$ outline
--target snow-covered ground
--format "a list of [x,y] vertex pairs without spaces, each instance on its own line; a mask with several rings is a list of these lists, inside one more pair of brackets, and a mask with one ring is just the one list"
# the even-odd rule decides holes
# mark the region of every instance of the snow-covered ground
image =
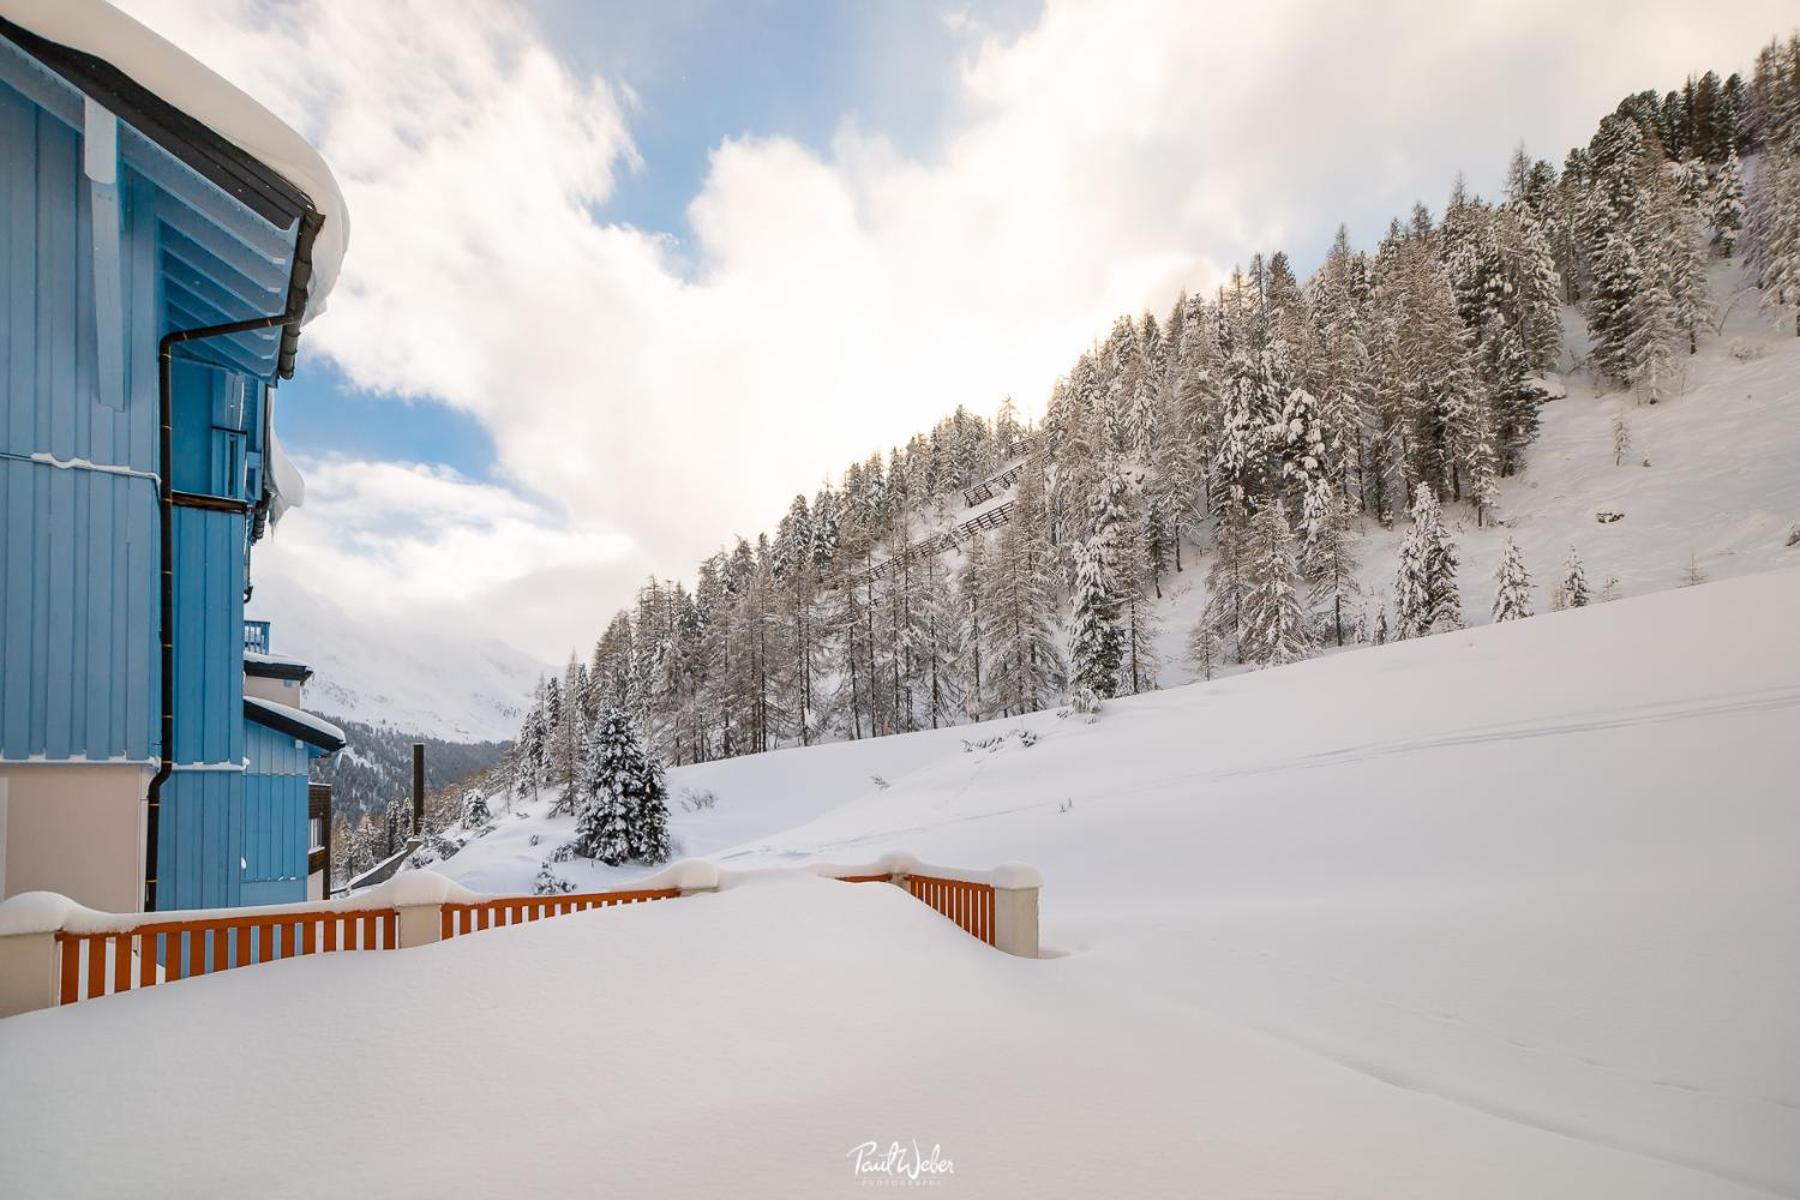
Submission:
[[[851,1154],[863,1142],[941,1147],[946,1196],[1678,1197],[1800,1195],[1800,871],[1793,739],[1800,725],[1800,575],[1791,569],[1375,649],[1112,703],[1095,724],[1044,712],[1019,722],[753,757],[674,773],[676,787],[711,787],[716,807],[676,817],[677,835],[729,865],[866,860],[893,848],[957,866],[1023,860],[1043,868],[1044,962],[992,953],[894,889],[779,876],[706,897],[574,916],[407,952],[298,959],[0,1023],[0,1175],[26,1194],[453,1194],[834,1196],[855,1188]],[[482,887],[509,883],[501,852],[445,864]],[[967,751],[962,742],[1016,728],[1038,734]]]

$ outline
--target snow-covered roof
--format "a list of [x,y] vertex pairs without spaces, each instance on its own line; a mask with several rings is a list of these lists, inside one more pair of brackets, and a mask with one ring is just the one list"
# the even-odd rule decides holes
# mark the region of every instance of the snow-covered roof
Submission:
[[306,662],[292,657],[248,650],[243,653],[246,675],[293,679],[305,679],[312,675],[312,670]]
[[305,194],[324,221],[313,247],[313,271],[308,290],[306,320],[322,312],[340,269],[349,236],[348,210],[336,181],[322,157],[303,137],[243,92],[169,42],[103,0],[0,0],[0,17],[41,38],[106,61],[142,87],[199,122],[275,172]]
[[329,752],[340,750],[347,744],[347,738],[341,728],[315,715],[292,706],[247,695],[243,698],[245,717],[267,727],[298,738]]

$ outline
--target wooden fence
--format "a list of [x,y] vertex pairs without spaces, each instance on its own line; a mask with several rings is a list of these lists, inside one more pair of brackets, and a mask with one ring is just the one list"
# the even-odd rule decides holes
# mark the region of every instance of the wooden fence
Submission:
[[902,553],[882,561],[863,571],[847,575],[846,582],[853,586],[887,577],[902,563],[908,561],[916,562],[945,552],[967,541],[976,535],[1008,524],[1016,501],[1007,500],[950,529],[913,543]]
[[963,489],[963,495],[966,507],[973,508],[1010,489],[1017,481],[1026,465],[1023,460],[989,478]]
[[[709,862],[680,862],[633,888],[556,895],[487,897],[471,894],[444,877],[428,871],[408,872],[350,901],[327,901],[314,906],[209,911],[180,919],[153,913],[137,919],[93,913],[60,898],[39,893],[0,905],[0,1016],[57,1006],[280,959],[341,951],[398,949],[590,910],[658,901],[718,890],[725,873]],[[1029,868],[1004,866],[980,874],[922,867],[906,855],[891,855],[866,868],[809,868],[813,873],[843,882],[896,884],[982,942],[1012,954],[1036,958],[1038,876]]]
[[679,887],[641,890],[588,893],[570,893],[546,896],[502,897],[467,903],[445,903],[442,907],[440,935],[443,939],[488,929],[508,926],[600,907],[607,907],[679,897],[683,893]]
[[63,1005],[125,991],[284,958],[343,950],[398,948],[398,911],[391,908],[260,914],[250,909],[231,916],[192,920],[154,920],[125,930],[86,933],[56,932],[55,939],[58,958],[58,1003]]
[[864,874],[833,877],[845,882],[900,882],[916,897],[975,938],[989,945],[996,944],[995,889],[992,884],[914,874]]

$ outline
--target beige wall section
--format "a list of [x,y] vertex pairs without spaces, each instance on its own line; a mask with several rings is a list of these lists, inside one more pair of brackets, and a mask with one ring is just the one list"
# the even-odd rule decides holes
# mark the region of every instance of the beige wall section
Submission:
[[141,911],[143,891],[144,796],[153,770],[135,765],[10,764],[0,768],[0,782],[5,786],[4,895],[40,890],[57,892],[100,911],[128,913]]
[[244,683],[245,695],[295,707],[302,707],[303,685],[298,681],[246,675]]

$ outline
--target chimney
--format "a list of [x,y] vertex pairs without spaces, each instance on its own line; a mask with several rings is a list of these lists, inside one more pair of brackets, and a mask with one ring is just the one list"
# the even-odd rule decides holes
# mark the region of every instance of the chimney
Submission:
[[418,837],[422,836],[425,789],[425,745],[421,742],[414,742],[412,748],[412,836]]

